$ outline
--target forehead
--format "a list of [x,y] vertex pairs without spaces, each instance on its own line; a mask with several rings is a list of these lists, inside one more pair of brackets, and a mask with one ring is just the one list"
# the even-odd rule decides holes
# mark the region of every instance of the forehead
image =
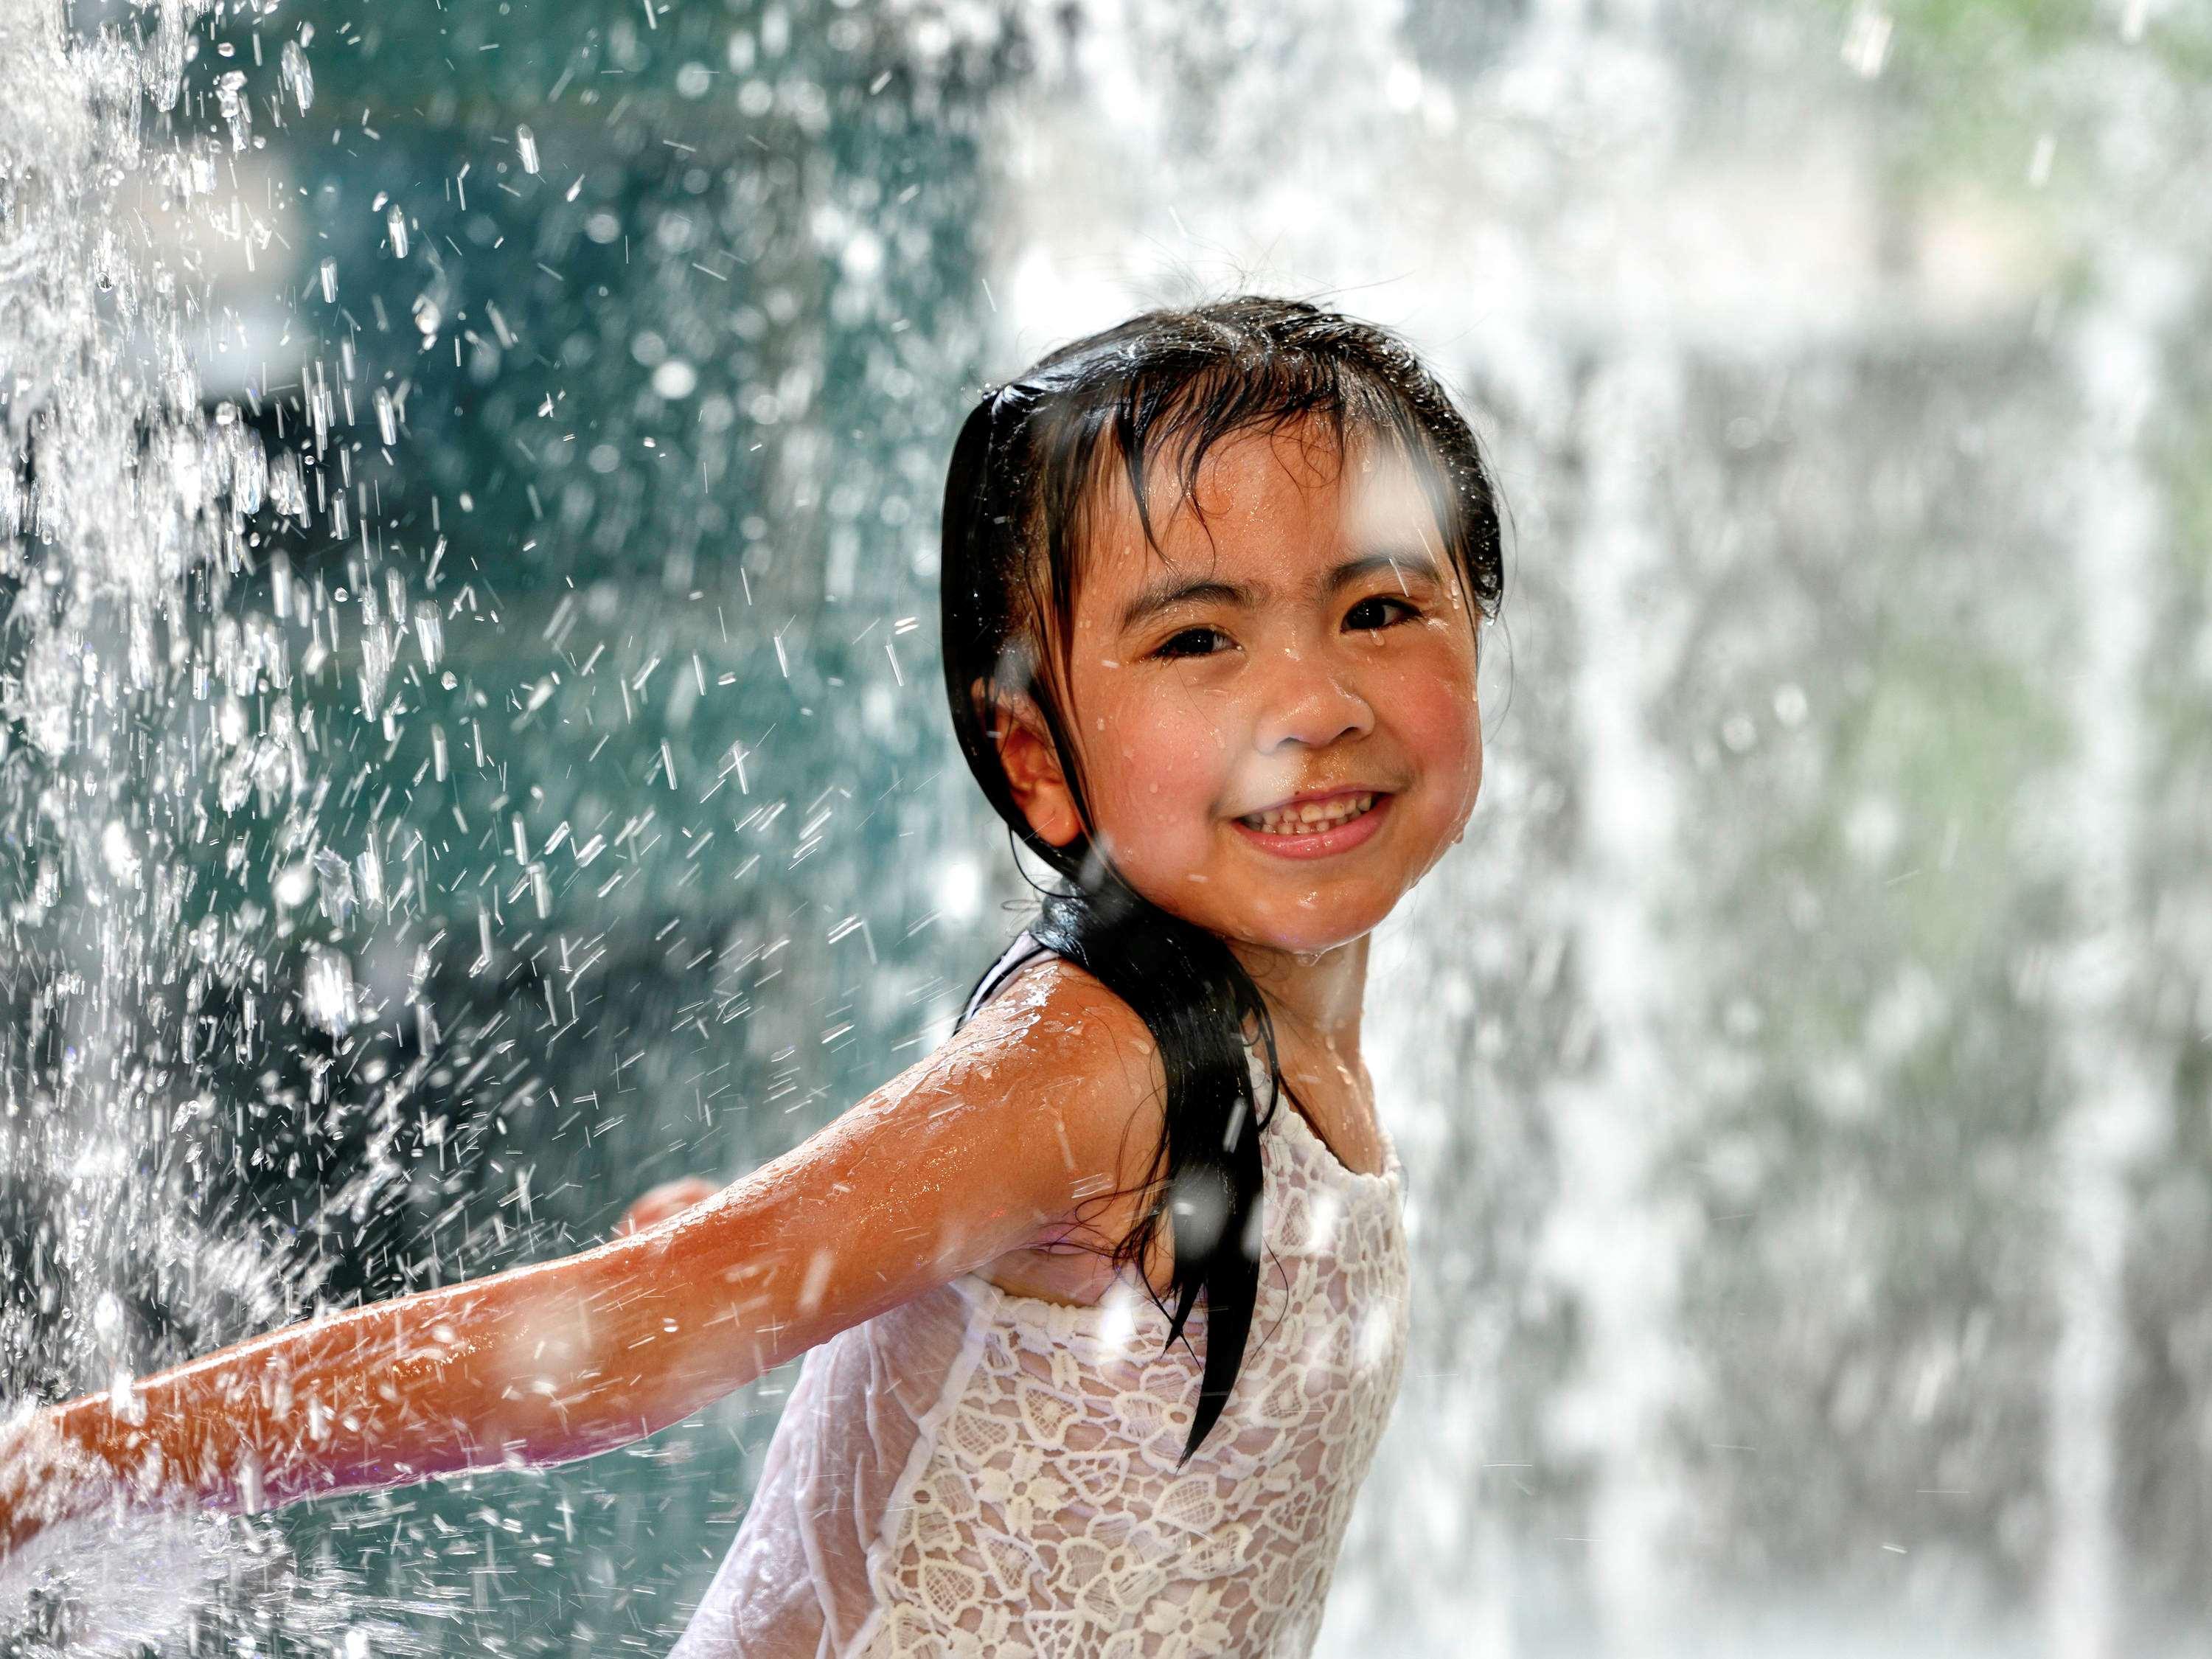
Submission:
[[1130,487],[1127,465],[1117,449],[1103,459],[1086,506],[1081,586],[1091,596],[1083,605],[1109,603],[1168,569],[1198,565],[1241,568],[1255,575],[1336,558],[1348,549],[1372,544],[1417,545],[1440,556],[1442,539],[1431,507],[1396,443],[1361,426],[1347,426],[1341,447],[1324,422],[1309,418],[1273,429],[1247,429],[1230,434],[1209,446],[1194,477],[1187,473],[1188,446],[1158,450],[1146,456],[1146,481],[1151,536]]

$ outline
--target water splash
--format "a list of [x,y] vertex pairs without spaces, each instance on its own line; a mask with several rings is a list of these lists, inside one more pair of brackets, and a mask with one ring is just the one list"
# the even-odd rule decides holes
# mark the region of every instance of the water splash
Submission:
[[[266,507],[302,524],[310,513],[301,456],[286,449],[275,462],[239,402],[207,403],[187,345],[211,252],[229,242],[251,254],[266,228],[236,198],[214,156],[254,148],[256,84],[191,34],[209,8],[193,0],[160,0],[143,23],[76,32],[56,2],[0,11],[0,280],[9,290],[11,377],[0,398],[0,1401],[29,1403],[99,1388],[127,1398],[133,1376],[296,1316],[311,1304],[317,1273],[270,1231],[224,1209],[220,1133],[232,1115],[269,1107],[205,1086],[210,1056],[258,1060],[272,1041],[276,919],[263,903],[210,902],[255,837],[283,836],[308,784],[283,629],[246,603],[239,584],[268,562]],[[99,1515],[60,1525],[11,1559],[0,1580],[0,1641],[100,1654],[280,1626],[327,1650],[372,1628],[342,1574],[293,1562],[268,1523],[250,1517]],[[313,956],[307,1006],[327,1031],[343,1030],[362,1006],[342,956]],[[176,109],[205,66],[220,135],[144,117],[142,103]],[[287,42],[280,75],[302,111],[313,94],[303,49]]]

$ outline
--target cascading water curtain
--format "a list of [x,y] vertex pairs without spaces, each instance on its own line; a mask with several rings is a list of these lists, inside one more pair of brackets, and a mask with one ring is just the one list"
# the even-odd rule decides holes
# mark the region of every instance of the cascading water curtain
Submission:
[[[313,775],[301,745],[291,648],[277,615],[241,600],[240,574],[269,563],[268,526],[308,518],[310,454],[266,447],[245,398],[204,399],[194,340],[227,325],[206,303],[208,270],[268,247],[268,227],[223,185],[234,156],[252,155],[262,127],[309,107],[312,76],[296,38],[281,46],[284,105],[257,110],[242,72],[198,50],[205,0],[178,0],[105,19],[44,0],[0,16],[0,323],[9,373],[0,396],[0,1395],[13,1405],[104,1389],[127,1401],[135,1376],[299,1315],[317,1288],[309,1261],[234,1201],[239,1172],[222,1163],[247,1102],[211,1089],[218,1062],[246,1067],[264,1058],[283,994],[270,980],[281,933],[266,902],[224,902],[222,893],[265,878],[267,848],[296,832]],[[62,1528],[6,1569],[9,1640],[124,1653],[145,1644],[380,1630],[343,1576],[300,1565],[268,1528],[248,1519],[155,1519]]]
[[[356,7],[346,0],[30,0],[0,15],[0,1400],[12,1406],[100,1389],[296,1317],[573,1250],[601,1239],[632,1197],[671,1174],[736,1175],[793,1144],[935,1042],[1008,927],[991,897],[1019,891],[958,772],[932,664],[936,501],[952,420],[981,377],[993,311],[977,270],[979,107],[1023,64],[1022,25],[847,4]],[[665,1649],[714,1570],[791,1379],[777,1375],[623,1456],[227,1521],[173,1517],[64,1528],[0,1572],[0,1639],[231,1651],[593,1650],[616,1638]]]

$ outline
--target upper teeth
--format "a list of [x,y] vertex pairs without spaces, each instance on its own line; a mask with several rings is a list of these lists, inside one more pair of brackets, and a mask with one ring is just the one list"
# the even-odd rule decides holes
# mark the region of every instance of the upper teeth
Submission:
[[1369,811],[1376,797],[1370,792],[1325,800],[1267,809],[1243,817],[1243,822],[1264,832],[1280,834],[1313,833],[1353,819]]

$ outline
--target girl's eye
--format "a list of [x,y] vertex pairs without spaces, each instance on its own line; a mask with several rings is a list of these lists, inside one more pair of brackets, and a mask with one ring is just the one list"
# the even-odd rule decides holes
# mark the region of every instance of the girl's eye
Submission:
[[1396,606],[1403,612],[1403,616],[1386,617],[1366,631],[1371,631],[1389,626],[1397,622],[1418,617],[1423,614],[1419,607],[1403,599],[1389,595],[1374,595],[1362,600],[1353,606],[1346,618],[1348,623],[1364,612],[1374,614],[1370,608],[1379,606]]
[[1212,641],[1226,638],[1218,630],[1209,627],[1194,627],[1180,631],[1165,641],[1151,654],[1156,657],[1175,659],[1214,654]]

